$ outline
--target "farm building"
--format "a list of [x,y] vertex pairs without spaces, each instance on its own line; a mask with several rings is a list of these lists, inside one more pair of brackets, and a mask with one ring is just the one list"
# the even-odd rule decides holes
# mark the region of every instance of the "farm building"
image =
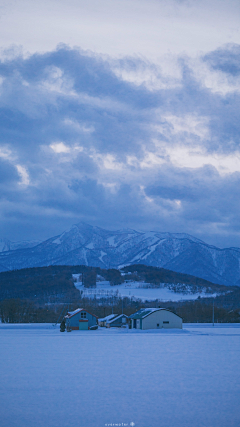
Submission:
[[112,319],[118,315],[116,314],[111,314],[103,318],[98,319],[98,325],[102,327],[106,327],[106,322],[110,321]]
[[126,314],[120,314],[122,315],[118,315],[111,319],[106,322],[106,327],[110,328],[111,327],[118,327],[127,326],[128,320],[128,316],[124,315]]
[[90,329],[90,327],[98,325],[98,319],[95,315],[90,313],[84,309],[80,308],[79,308],[74,311],[70,312],[65,316],[66,324],[67,329],[76,330],[86,330]]
[[130,328],[143,329],[143,330],[150,329],[173,328],[177,328],[182,329],[182,318],[175,314],[170,311],[170,310],[162,308],[144,308],[133,314],[129,316],[130,324]]

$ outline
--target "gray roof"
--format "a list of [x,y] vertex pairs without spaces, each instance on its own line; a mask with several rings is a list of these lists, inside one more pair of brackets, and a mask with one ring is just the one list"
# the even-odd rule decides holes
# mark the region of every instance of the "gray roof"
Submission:
[[119,316],[116,314],[111,314],[103,318],[98,319],[99,322],[107,321],[112,319],[114,317]]
[[83,310],[82,308],[79,308],[75,310],[67,313],[68,314],[64,317],[66,318],[70,318]]
[[66,316],[63,316],[67,319],[70,318],[74,316],[82,311],[84,311],[93,316],[97,318],[97,316],[91,313],[87,310],[83,308],[79,308],[71,312],[68,312]]
[[[172,312],[170,310],[163,308],[144,308],[142,309],[141,309],[135,313],[129,316],[130,319],[139,319],[144,318],[148,316],[154,312],[163,310]],[[172,314],[174,314],[179,317],[181,317],[174,313]]]
[[109,324],[121,318],[122,317],[128,318],[128,316],[124,314],[120,314],[122,315],[118,315],[114,318],[107,322],[107,324]]

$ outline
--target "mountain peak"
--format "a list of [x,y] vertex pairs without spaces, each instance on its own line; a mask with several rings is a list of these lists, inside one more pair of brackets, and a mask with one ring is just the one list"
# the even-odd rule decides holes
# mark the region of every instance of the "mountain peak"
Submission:
[[[189,274],[205,279],[214,283],[229,285],[239,284],[240,270],[240,249],[236,248],[221,249],[208,245],[200,240],[185,233],[174,233],[154,231],[137,231],[129,228],[113,231],[90,225],[80,221],[61,234],[41,243],[35,242],[34,248],[31,242],[21,248],[11,246],[7,251],[0,253],[0,271],[39,266],[58,265],[85,265],[106,268],[117,268],[121,265],[142,264],[170,269],[177,272]],[[1,239],[2,244],[5,244],[5,240]]]

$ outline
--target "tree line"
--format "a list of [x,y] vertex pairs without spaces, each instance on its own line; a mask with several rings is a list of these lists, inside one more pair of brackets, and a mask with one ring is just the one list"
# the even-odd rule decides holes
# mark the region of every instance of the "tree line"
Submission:
[[[121,298],[115,297],[112,299],[103,298],[99,300],[87,298],[82,298],[77,301],[69,303],[40,306],[29,300],[11,299],[4,300],[0,302],[0,322],[5,323],[60,323],[68,311],[72,311],[79,307],[83,308],[101,318],[106,316],[112,313],[119,314],[123,312],[128,316],[143,308],[154,307],[167,308],[181,317],[185,323],[212,323],[213,307],[211,302],[205,303],[198,301],[176,303],[164,303],[158,300],[145,302],[139,300],[134,300],[127,297]],[[240,313],[239,309],[229,310],[223,307],[214,306],[214,318],[216,323],[240,323]]]

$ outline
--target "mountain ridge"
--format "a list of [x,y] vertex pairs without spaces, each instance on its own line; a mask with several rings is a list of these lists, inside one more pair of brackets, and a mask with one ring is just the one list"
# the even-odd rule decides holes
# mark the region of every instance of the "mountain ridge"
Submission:
[[152,231],[145,232],[131,229],[113,230],[108,230],[80,222],[62,233],[30,247],[19,247],[14,250],[5,250],[0,253],[0,271],[54,265],[85,265],[103,268],[118,268],[125,265],[142,264],[169,269],[180,273],[184,273],[203,278],[211,282],[229,286],[235,285],[240,286],[240,248],[218,248],[188,234],[184,233],[175,233]]

